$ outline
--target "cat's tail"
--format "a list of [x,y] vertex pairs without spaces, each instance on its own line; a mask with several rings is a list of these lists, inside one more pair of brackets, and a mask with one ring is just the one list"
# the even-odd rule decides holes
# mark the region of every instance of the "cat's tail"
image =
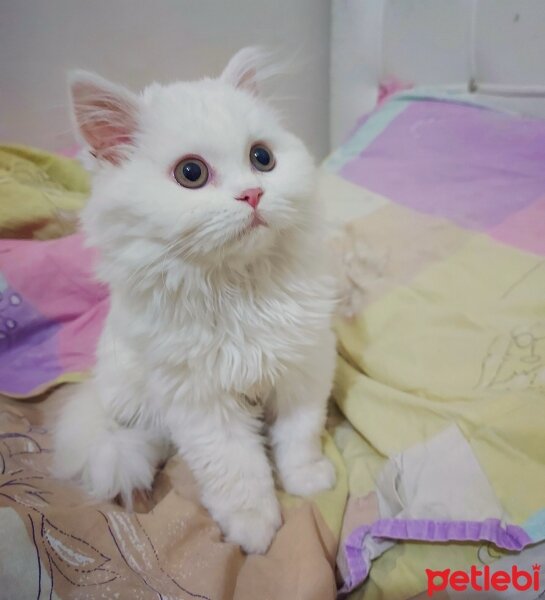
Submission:
[[54,440],[55,446],[53,468],[53,474],[59,478],[76,480],[88,493],[94,499],[100,501],[109,500],[119,496],[126,507],[132,508],[132,493],[134,489],[145,490],[151,488],[157,465],[164,456],[164,445],[148,431],[120,426],[107,411],[98,397],[91,381],[77,386],[71,386],[68,400],[63,407],[54,429]]

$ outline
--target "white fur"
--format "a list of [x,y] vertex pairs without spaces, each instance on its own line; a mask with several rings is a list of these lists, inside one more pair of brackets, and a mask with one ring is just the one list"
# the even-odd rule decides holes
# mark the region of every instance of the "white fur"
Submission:
[[[333,280],[325,273],[324,242],[311,196],[315,175],[312,161],[303,144],[283,128],[274,112],[254,93],[257,77],[255,54],[246,49],[234,57],[220,79],[149,87],[138,97],[123,89],[120,101],[107,102],[120,88],[91,75],[79,74],[72,86],[76,117],[86,141],[98,149],[92,195],[81,218],[90,243],[101,251],[98,276],[111,287],[111,308],[99,345],[94,378],[69,402],[56,431],[56,471],[64,477],[76,478],[94,497],[108,499],[120,494],[128,503],[134,488],[150,488],[156,466],[164,455],[165,442],[172,442],[191,468],[202,490],[202,501],[230,541],[240,544],[247,552],[265,552],[282,520],[265,447],[267,434],[282,485],[290,493],[308,495],[333,486],[335,471],[321,451],[320,437],[324,424],[335,359],[334,339],[330,329],[334,290]],[[187,154],[202,156],[213,169],[213,181],[197,191],[180,187],[169,173],[178,160]],[[247,156],[256,140],[268,143],[278,162],[271,172],[254,171]],[[235,198],[244,189],[258,186],[265,190],[258,211],[269,226],[247,229],[254,209]],[[79,105],[78,89],[85,89],[85,106]],[[116,141],[120,123],[128,127]],[[118,113],[136,107],[134,115]],[[107,139],[100,137],[101,128],[107,132]]]

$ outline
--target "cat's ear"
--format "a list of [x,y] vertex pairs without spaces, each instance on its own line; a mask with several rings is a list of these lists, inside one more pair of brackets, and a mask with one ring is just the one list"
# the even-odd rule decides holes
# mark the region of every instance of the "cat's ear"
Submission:
[[114,164],[119,164],[126,157],[127,152],[134,143],[138,127],[138,120],[139,104],[137,96],[125,88],[91,73],[83,71],[75,71],[69,74],[69,81],[72,109],[77,127],[81,135],[97,159],[104,160]]
[[219,79],[237,88],[244,89],[254,94],[258,94],[258,86],[260,82],[276,74],[278,70],[269,63],[270,57],[263,49],[256,47],[245,47],[237,52],[231,59],[225,68]]

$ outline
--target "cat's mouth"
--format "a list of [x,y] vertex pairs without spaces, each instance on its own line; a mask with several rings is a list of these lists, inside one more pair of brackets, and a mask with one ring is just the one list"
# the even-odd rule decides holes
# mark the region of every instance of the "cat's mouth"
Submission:
[[253,232],[262,227],[268,227],[268,224],[261,214],[254,210],[252,213],[251,218],[246,223],[238,232],[235,236],[235,239],[240,241],[242,239]]
[[262,216],[256,211],[254,211],[252,215],[252,219],[247,227],[248,231],[249,230],[260,227],[261,226],[268,227],[268,224]]
[[261,214],[257,211],[253,210],[251,217],[241,230],[239,236],[240,237],[253,231],[261,227],[268,227],[268,224]]

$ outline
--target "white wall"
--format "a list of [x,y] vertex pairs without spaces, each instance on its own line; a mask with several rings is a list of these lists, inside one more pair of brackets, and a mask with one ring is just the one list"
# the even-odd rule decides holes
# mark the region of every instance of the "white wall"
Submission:
[[0,0],[0,139],[36,145],[54,150],[64,147],[72,142],[66,102],[65,72],[76,67],[89,69],[137,89],[153,80],[166,81],[218,74],[232,53],[244,45],[262,44],[288,58],[295,56],[299,71],[276,84],[277,104],[285,114],[289,126],[301,136],[319,159],[328,152],[329,94],[329,36],[330,0],[4,0]]
[[[527,113],[545,117],[545,0],[332,0],[333,9],[332,32],[331,137],[333,147],[340,142],[360,115],[372,108],[376,100],[379,81],[385,77],[394,76],[401,80],[418,85],[467,86],[470,80],[474,81],[482,99]],[[518,88],[518,98],[500,91],[497,86]]]

